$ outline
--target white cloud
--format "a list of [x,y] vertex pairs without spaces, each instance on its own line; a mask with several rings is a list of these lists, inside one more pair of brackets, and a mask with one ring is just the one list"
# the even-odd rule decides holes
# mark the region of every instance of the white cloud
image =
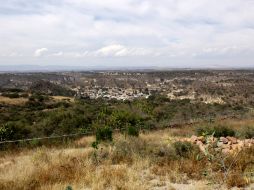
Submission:
[[[104,59],[115,57],[119,60],[126,60],[138,57],[156,57],[157,62],[167,63],[172,58],[178,58],[190,65],[196,63],[188,57],[207,57],[207,61],[212,56],[217,57],[219,62],[222,56],[229,58],[236,56],[241,60],[241,64],[245,62],[246,54],[254,60],[254,0],[214,0],[162,0],[158,1],[150,0],[109,0],[105,1],[97,0],[57,0],[53,1],[43,0],[39,1],[29,0],[13,0],[0,4],[0,43],[0,55],[10,55],[13,51],[23,55],[21,59],[25,62],[34,61],[33,56],[38,57],[47,54],[47,60],[47,64],[55,64],[55,58],[62,59],[68,57],[71,64],[77,58],[82,59],[100,57],[101,63],[108,62]],[[6,59],[0,59],[0,64],[5,63]],[[49,48],[54,53],[46,54]],[[46,48],[36,49],[40,47],[48,47]]]
[[52,56],[54,56],[59,57],[64,55],[64,53],[60,51],[61,52],[53,53]]
[[105,47],[104,47],[98,50],[97,53],[104,56],[114,56],[122,54],[128,50],[123,46],[119,45],[110,45]]
[[128,47],[118,44],[115,44],[107,46],[101,48],[93,53],[92,54],[99,56],[113,56],[117,57],[128,56],[141,56],[152,55],[152,51],[147,48],[144,48]]
[[35,57],[39,57],[45,54],[48,50],[47,48],[42,48],[35,50],[34,55]]

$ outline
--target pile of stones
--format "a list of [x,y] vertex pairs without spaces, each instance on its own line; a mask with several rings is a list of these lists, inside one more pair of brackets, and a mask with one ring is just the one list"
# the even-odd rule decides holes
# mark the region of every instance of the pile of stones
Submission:
[[214,148],[217,151],[221,151],[222,153],[229,154],[233,154],[243,149],[244,148],[250,147],[254,145],[254,138],[241,140],[234,137],[229,137],[231,136],[216,138],[212,136],[207,137],[201,136],[194,136],[194,135],[189,138],[182,139],[183,141],[187,141],[192,143],[198,145],[201,151],[203,152],[207,151],[206,150],[209,146]]

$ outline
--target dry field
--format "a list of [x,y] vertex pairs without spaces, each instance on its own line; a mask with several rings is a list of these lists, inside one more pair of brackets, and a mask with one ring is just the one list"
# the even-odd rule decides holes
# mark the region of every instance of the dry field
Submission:
[[[225,155],[221,155],[225,158],[224,167],[219,159],[209,160],[205,155],[201,156],[196,148],[188,156],[178,157],[173,147],[173,143],[183,135],[191,134],[191,129],[186,127],[179,129],[168,129],[142,134],[138,137],[126,137],[120,134],[115,134],[113,143],[104,143],[100,144],[98,149],[91,148],[91,143],[95,140],[94,137],[84,137],[67,146],[58,148],[50,148],[42,147],[29,150],[1,152],[0,157],[0,190],[19,189],[40,189],[44,190],[53,189],[57,190],[62,189],[74,190],[79,189],[135,189],[139,190],[146,189],[162,190],[171,189],[225,189],[233,187],[235,189],[241,188],[250,189],[254,188],[253,181],[253,177],[244,174],[244,170],[250,161],[254,162],[254,147],[250,147],[237,155],[237,158]],[[226,171],[222,170],[231,167],[225,178]]]
[[21,105],[25,104],[28,100],[27,98],[10,98],[2,96],[0,96],[0,103],[4,104],[13,105]]
[[[0,97],[0,104],[15,105],[24,105],[27,101],[28,103],[28,98],[12,98],[1,96]],[[74,102],[74,98],[62,96],[51,96],[52,99],[57,102],[62,101]]]
[[54,99],[52,100],[59,101],[65,101],[74,102],[74,98],[70,97],[62,96],[50,96]]

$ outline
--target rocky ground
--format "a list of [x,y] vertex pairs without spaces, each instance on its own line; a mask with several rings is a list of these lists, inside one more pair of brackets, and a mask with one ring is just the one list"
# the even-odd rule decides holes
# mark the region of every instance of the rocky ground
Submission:
[[190,142],[199,146],[200,150],[205,153],[206,153],[209,148],[213,148],[216,151],[221,152],[225,154],[235,154],[244,149],[245,148],[250,147],[254,145],[254,138],[250,139],[243,139],[243,140],[235,138],[236,137],[229,137],[231,136],[217,138],[212,136],[204,137],[206,136],[196,136],[194,135],[189,138],[184,138],[179,140],[184,141]]

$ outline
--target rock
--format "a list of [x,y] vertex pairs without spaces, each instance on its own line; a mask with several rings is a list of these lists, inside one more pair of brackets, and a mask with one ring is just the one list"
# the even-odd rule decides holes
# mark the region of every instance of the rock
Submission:
[[225,154],[233,154],[234,152],[234,150],[233,149],[225,148],[226,149],[222,149],[222,153]]
[[178,139],[178,141],[185,142],[187,141],[188,143],[189,139],[185,138],[181,138],[183,139]]
[[227,136],[226,138],[230,141],[233,143],[231,144],[236,144],[237,143],[237,139],[234,137]]
[[250,144],[254,144],[254,139],[252,138],[253,139],[248,139],[244,140],[246,141],[246,143]]
[[247,139],[243,140],[243,143],[244,147],[251,147],[252,145],[252,140],[250,139]]
[[205,147],[203,146],[199,146],[200,150],[204,153],[206,153]]
[[200,141],[198,141],[195,143],[199,146],[203,145],[204,144]]
[[237,151],[241,150],[241,146],[238,144],[233,144],[232,146],[232,150]]
[[224,142],[218,142],[217,145],[218,148],[223,149],[228,148],[230,146],[227,144],[222,143]]
[[226,144],[223,144],[221,148],[224,149],[229,149],[230,145]]
[[203,143],[205,143],[206,140],[204,136],[199,136],[197,139]]
[[191,137],[191,141],[192,143],[196,143],[198,139],[198,137],[193,135]]
[[237,144],[239,149],[242,149],[243,148],[245,144],[244,145],[244,141],[239,141],[238,144]]
[[200,150],[205,153],[205,148],[204,144],[200,141],[196,141],[198,142],[196,143],[199,147]]
[[228,139],[224,137],[220,137],[220,142],[224,142],[222,143],[227,144],[228,143]]
[[230,153],[230,149],[226,148],[222,150],[222,153],[225,154],[229,154]]
[[252,140],[250,139],[246,139],[244,144],[245,144],[246,147],[251,147],[252,145]]
[[221,145],[225,144],[222,142],[218,142],[217,144],[217,148],[218,146],[219,148],[223,146]]

